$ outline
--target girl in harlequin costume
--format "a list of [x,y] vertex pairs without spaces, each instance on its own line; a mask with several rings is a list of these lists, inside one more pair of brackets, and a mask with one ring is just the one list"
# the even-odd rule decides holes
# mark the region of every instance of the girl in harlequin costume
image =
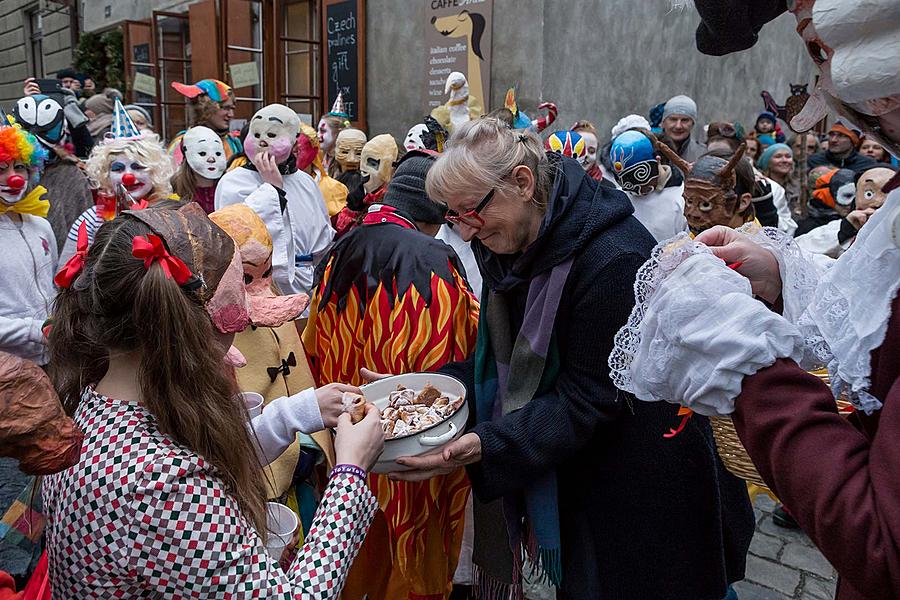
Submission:
[[[253,323],[266,322],[265,305],[247,297],[240,254],[232,239],[193,202],[176,207],[160,206],[125,212],[99,230],[95,245],[75,255],[63,270],[49,339],[55,384],[65,407],[85,436],[78,464],[44,480],[43,499],[48,521],[45,533],[54,598],[205,598],[248,597],[330,599],[336,599],[377,507],[365,483],[366,471],[384,447],[379,414],[373,406],[356,426],[341,411],[341,395],[350,386],[328,386],[272,401],[252,422],[223,363],[233,336]],[[302,549],[282,570],[266,550],[267,518],[261,464],[268,464],[293,443],[298,432],[310,432],[336,426],[335,448],[338,461]]]
[[213,211],[216,185],[225,172],[226,162],[225,151],[220,137],[208,127],[196,126],[187,131],[181,138],[181,150],[185,158],[178,168],[172,181],[174,191],[183,202],[196,201],[208,215]]
[[47,189],[37,184],[48,153],[35,137],[17,125],[0,125],[0,235],[3,249],[0,258],[0,350],[31,360],[40,365],[47,364],[47,354],[41,328],[49,314],[54,295],[53,276],[57,262],[57,248],[52,228],[46,219],[51,203],[43,197]]
[[[73,223],[60,256],[60,262],[64,263],[76,253],[80,229],[84,227],[88,245],[92,244],[97,231],[104,222],[113,218],[120,211],[131,208],[142,208],[163,200],[178,200],[172,192],[171,181],[174,165],[154,132],[141,132],[137,129],[120,102],[117,99],[113,126],[107,137],[94,147],[86,165],[87,175],[98,188],[98,204],[89,208]],[[103,197],[110,200],[108,205],[100,206]]]
[[[191,85],[172,81],[171,87],[188,99],[189,123],[193,126],[204,126],[214,130],[221,140],[225,151],[226,162],[232,155],[241,153],[243,149],[241,138],[229,130],[230,123],[234,116],[235,104],[234,95],[230,86],[216,79],[203,79]],[[182,138],[187,131],[182,131],[171,140],[168,151],[178,165],[185,159],[182,148]]]

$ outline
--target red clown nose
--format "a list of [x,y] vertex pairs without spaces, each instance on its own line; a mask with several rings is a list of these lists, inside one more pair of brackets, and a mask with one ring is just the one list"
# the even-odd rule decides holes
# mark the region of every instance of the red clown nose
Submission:
[[126,187],[130,187],[136,183],[136,178],[134,174],[130,173],[125,173],[122,178],[122,182]]
[[7,187],[13,190],[19,190],[25,187],[27,181],[22,176],[18,175],[12,175],[7,178],[6,183]]

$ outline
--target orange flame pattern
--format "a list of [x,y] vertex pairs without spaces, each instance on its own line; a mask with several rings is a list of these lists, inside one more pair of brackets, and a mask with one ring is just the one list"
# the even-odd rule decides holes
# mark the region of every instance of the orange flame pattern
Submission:
[[[448,282],[432,273],[431,282],[432,301],[429,306],[413,285],[406,290],[387,289],[380,283],[368,303],[364,302],[355,286],[351,288],[343,310],[338,311],[337,298],[333,296],[327,305],[320,306],[321,292],[327,285],[333,266],[332,262],[327,268],[310,306],[310,317],[302,337],[318,383],[339,382],[361,385],[360,367],[391,374],[432,371],[449,362],[464,360],[474,351],[479,307],[461,275],[451,268],[454,280]],[[371,598],[446,598],[450,593],[463,533],[465,507],[470,488],[464,469],[420,483],[397,482],[375,474],[370,475],[370,484],[377,497],[386,522],[387,535],[378,535],[378,528],[373,527],[349,576],[345,593],[361,596],[364,592]],[[390,575],[380,582],[375,574],[389,571]],[[393,308],[388,294],[394,295]]]

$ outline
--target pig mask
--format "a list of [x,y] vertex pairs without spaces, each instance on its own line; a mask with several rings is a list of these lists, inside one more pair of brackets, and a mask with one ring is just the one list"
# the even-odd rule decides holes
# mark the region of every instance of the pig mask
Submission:
[[258,153],[267,152],[275,159],[277,164],[283,164],[290,156],[300,131],[300,120],[296,113],[288,107],[280,104],[271,104],[260,109],[251,119],[248,134],[244,143],[245,154],[253,161]]
[[307,307],[309,300],[307,294],[283,295],[276,295],[272,288],[272,241],[265,224],[259,216],[245,204],[235,204],[223,208],[210,214],[210,219],[232,237],[240,253],[243,269],[243,277],[251,308],[250,317],[254,326],[277,327],[290,320],[296,319]]

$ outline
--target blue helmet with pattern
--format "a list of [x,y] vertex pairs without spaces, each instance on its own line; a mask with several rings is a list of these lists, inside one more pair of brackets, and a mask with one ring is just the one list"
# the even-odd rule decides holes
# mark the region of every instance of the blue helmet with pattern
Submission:
[[64,114],[62,106],[54,99],[44,94],[37,94],[20,98],[13,111],[13,116],[22,127],[31,133],[47,146],[51,147],[60,143],[66,131]]
[[657,159],[653,142],[644,134],[635,130],[629,130],[622,133],[613,140],[610,150],[610,161],[615,177],[623,190],[639,195],[644,195],[652,192],[656,185],[659,173],[659,164]]

